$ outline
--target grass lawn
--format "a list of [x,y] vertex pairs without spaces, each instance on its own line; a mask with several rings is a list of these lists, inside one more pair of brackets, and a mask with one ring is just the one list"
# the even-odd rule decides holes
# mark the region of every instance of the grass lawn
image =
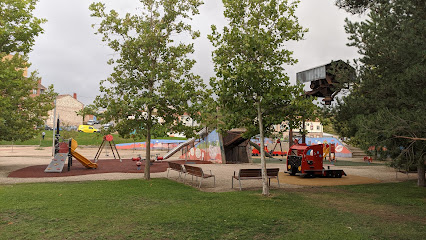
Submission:
[[413,182],[333,187],[273,190],[270,198],[262,197],[259,191],[250,191],[219,193],[207,193],[179,183],[165,179],[155,179],[150,181],[136,180],[81,182],[75,183],[40,183],[34,184],[0,185],[0,239],[191,239],[387,239],[424,239],[426,232],[426,188],[417,188]]
[[[73,138],[77,141],[79,145],[93,145],[97,146],[101,144],[104,136],[102,133],[88,133],[72,131],[61,131],[60,134],[65,139]],[[53,131],[52,131],[42,130],[39,135],[32,139],[25,141],[14,142],[13,144],[18,145],[39,145],[42,147],[47,147],[52,146]],[[133,139],[128,139],[122,138],[117,134],[112,134],[114,138],[114,142],[117,144],[122,143],[129,143],[133,142]],[[0,141],[0,145],[12,145],[12,141]],[[184,140],[187,138],[177,138],[165,137],[160,139]],[[146,139],[135,139],[135,142],[144,142]],[[42,139],[42,132],[44,131],[46,133],[44,141]]]

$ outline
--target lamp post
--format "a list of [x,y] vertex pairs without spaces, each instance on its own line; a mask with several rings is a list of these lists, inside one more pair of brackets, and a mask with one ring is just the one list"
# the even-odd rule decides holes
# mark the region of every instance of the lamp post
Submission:
[[52,136],[52,156],[54,156],[55,150],[55,131],[56,109],[56,98],[55,96],[54,103],[54,107],[53,122],[52,127],[53,125]]

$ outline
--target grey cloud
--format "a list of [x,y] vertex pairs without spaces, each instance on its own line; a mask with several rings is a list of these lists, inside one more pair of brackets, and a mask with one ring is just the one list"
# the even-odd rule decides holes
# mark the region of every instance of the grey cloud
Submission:
[[[99,84],[100,80],[106,79],[112,71],[112,67],[106,63],[113,53],[101,40],[100,36],[94,35],[95,30],[90,25],[99,21],[90,17],[89,5],[93,1],[81,0],[41,0],[38,4],[35,14],[39,17],[47,18],[49,22],[44,25],[45,34],[37,38],[34,50],[30,55],[30,61],[34,64],[30,70],[38,69],[44,85],[55,84],[55,90],[61,94],[71,94],[75,91],[84,104],[90,104],[99,92]],[[355,18],[334,6],[333,1],[325,0],[304,0],[300,3],[297,13],[301,24],[310,29],[304,40],[296,43],[288,43],[288,48],[294,51],[294,55],[299,61],[297,65],[287,67],[291,82],[295,83],[295,73],[300,71],[339,59],[352,59],[357,57],[356,49],[346,47],[347,37],[343,28],[345,17]],[[207,38],[207,34],[211,33],[210,26],[214,24],[221,28],[226,24],[222,11],[223,7],[220,0],[205,0],[205,4],[200,8],[201,14],[195,17],[193,26],[201,32],[201,36],[195,43],[196,53],[192,56],[198,61],[193,71],[202,77],[206,83],[214,74],[211,59],[211,52],[213,48]],[[138,0],[116,1],[105,1],[108,8],[116,9],[119,13],[132,12],[137,12]]]

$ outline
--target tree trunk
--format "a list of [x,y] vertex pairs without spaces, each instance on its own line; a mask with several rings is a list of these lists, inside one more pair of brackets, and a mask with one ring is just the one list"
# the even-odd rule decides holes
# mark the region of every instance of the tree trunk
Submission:
[[264,135],[263,126],[261,109],[260,105],[260,101],[258,102],[257,103],[258,119],[260,138],[260,144],[261,152],[260,150],[261,156],[261,163],[262,179],[263,187],[262,191],[262,195],[267,196],[269,196],[269,189],[267,176],[266,167],[265,155],[264,144]]
[[418,181],[417,185],[420,187],[425,187],[425,162],[423,158],[423,156],[421,156],[421,160],[420,158],[417,169],[418,173]]
[[148,123],[146,124],[147,128],[146,135],[146,146],[145,165],[144,176],[145,180],[150,180],[150,167],[151,161],[150,156],[151,148],[150,150],[151,136],[151,127],[150,123],[151,117],[151,111],[152,110],[148,109],[148,120],[147,118]]

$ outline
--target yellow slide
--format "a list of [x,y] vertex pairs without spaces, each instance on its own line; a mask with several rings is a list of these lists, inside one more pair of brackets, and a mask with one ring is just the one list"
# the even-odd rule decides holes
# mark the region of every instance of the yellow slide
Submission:
[[97,163],[94,163],[89,160],[74,150],[77,148],[78,144],[74,139],[72,139],[71,146],[71,155],[76,159],[84,166],[87,168],[97,169]]
[[330,152],[331,145],[330,144],[328,148],[327,149],[326,144],[324,144],[323,151],[323,162],[327,156],[328,158],[328,156]]

